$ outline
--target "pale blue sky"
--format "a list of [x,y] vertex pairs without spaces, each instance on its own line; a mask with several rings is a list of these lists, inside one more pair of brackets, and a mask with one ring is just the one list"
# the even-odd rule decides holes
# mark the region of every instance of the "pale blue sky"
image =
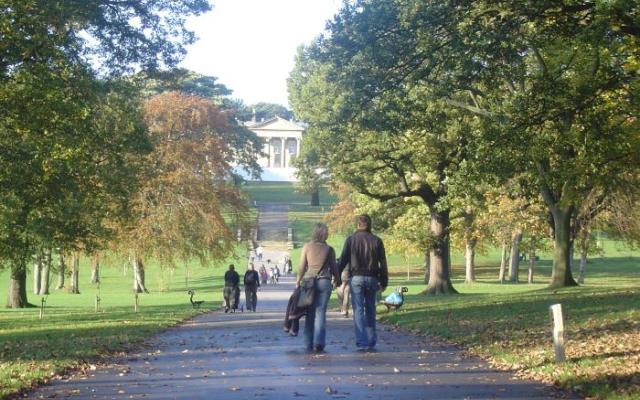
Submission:
[[308,43],[324,30],[326,20],[331,19],[340,7],[341,0],[212,0],[214,9],[205,15],[190,19],[188,26],[199,36],[199,41],[188,48],[188,54],[181,66],[202,74],[219,77],[219,81],[234,91],[232,96],[241,99],[248,104],[256,103],[261,101],[288,105],[286,86],[286,80],[293,66],[296,49],[301,44]]

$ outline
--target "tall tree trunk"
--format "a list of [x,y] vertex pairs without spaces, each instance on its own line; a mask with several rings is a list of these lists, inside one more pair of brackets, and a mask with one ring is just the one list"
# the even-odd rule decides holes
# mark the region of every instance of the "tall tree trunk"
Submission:
[[91,283],[96,284],[100,282],[100,276],[99,272],[100,268],[99,257],[97,254],[92,256],[91,265]]
[[498,278],[500,283],[504,283],[505,278],[505,274],[508,256],[509,246],[508,248],[508,244],[505,240],[502,245],[501,258],[499,273],[499,274]]
[[588,259],[589,241],[589,234],[585,234],[581,235],[579,248],[580,250],[580,255],[579,274],[577,284],[584,284],[584,282],[586,271],[586,267]]
[[424,294],[448,294],[457,293],[451,282],[450,275],[449,246],[450,248],[449,234],[450,220],[448,211],[431,211],[431,233],[436,240],[430,253],[430,271],[429,282]]
[[475,282],[476,278],[475,277],[475,252],[476,240],[475,239],[466,242],[465,247],[465,269],[466,273],[465,280],[466,283],[470,283]]
[[534,280],[534,274],[536,263],[536,251],[534,246],[532,245],[530,249],[529,255],[530,259],[529,261],[528,278],[528,284],[532,284]]
[[573,278],[570,265],[571,251],[571,235],[570,224],[572,212],[572,207],[561,207],[557,206],[552,209],[554,224],[554,252],[553,259],[552,274],[550,287],[561,287],[576,286],[577,284]]
[[475,248],[477,241],[473,236],[473,228],[474,216],[471,208],[467,207],[464,213],[465,247],[465,283],[470,283],[475,282]]
[[41,274],[39,295],[49,295],[50,283],[50,276],[52,257],[51,248],[45,249],[43,254]]
[[425,252],[424,261],[424,277],[423,282],[425,285],[428,284],[429,280],[430,264],[430,250],[426,250]]
[[58,279],[56,289],[60,290],[64,288],[65,284],[66,265],[65,264],[64,255],[60,253],[59,256],[57,270],[57,275]]
[[521,229],[516,229],[512,235],[511,252],[509,264],[509,281],[512,283],[519,283],[519,266],[520,256],[519,247],[522,240],[523,234]]
[[16,261],[11,263],[11,267],[9,287],[7,295],[7,300],[6,307],[11,308],[20,308],[33,307],[33,305],[28,303],[26,287],[26,264],[24,260]]
[[137,257],[134,257],[133,266],[133,272],[134,278],[133,285],[133,289],[135,293],[148,293],[145,284],[145,276],[144,265],[141,258]]
[[79,256],[76,252],[72,255],[71,268],[71,285],[68,292],[75,294],[80,294],[79,289]]
[[313,206],[320,206],[320,198],[319,187],[315,187],[311,193],[311,200],[310,205]]
[[33,278],[33,293],[37,295],[40,291],[41,283],[41,275],[43,256],[42,252],[39,248],[33,256],[33,272],[32,270]]

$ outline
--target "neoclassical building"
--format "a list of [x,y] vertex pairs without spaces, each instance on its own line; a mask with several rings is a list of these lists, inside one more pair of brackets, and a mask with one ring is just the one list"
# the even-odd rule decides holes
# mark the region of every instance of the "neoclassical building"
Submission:
[[295,174],[295,169],[291,163],[300,152],[300,148],[304,130],[304,126],[277,116],[269,120],[258,122],[250,122],[246,123],[246,127],[255,133],[264,140],[264,145],[263,152],[265,156],[260,158],[258,161],[263,170],[262,177],[262,181],[287,181],[291,182],[296,181]]

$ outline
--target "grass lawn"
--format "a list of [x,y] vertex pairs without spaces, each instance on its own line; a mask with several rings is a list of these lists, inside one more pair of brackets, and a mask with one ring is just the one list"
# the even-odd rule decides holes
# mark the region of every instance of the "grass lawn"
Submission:
[[[293,207],[304,208],[304,206],[310,204],[311,196],[308,194],[295,191],[294,184],[289,182],[263,182],[251,181],[245,183],[243,186],[244,191],[248,194],[252,204],[255,201],[260,202],[283,203],[289,204]],[[325,207],[336,202],[335,196],[329,192],[327,187],[321,187],[320,192],[320,204]]]
[[[88,261],[84,259],[80,267],[80,294],[74,295],[61,290],[53,290],[47,298],[44,318],[39,320],[39,308],[17,309],[0,308],[0,398],[40,383],[71,368],[86,368],[88,363],[96,362],[100,355],[123,351],[146,338],[199,313],[218,308],[222,300],[222,279],[227,263],[204,267],[196,263],[189,265],[189,276],[188,287],[195,290],[194,300],[206,300],[200,310],[194,310],[189,302],[186,284],[186,268],[179,268],[172,272],[161,269],[152,263],[148,263],[146,270],[148,294],[139,294],[139,311],[134,313],[134,296],[132,292],[132,273],[130,268],[125,274],[122,262],[109,259],[102,268],[100,288],[88,282],[90,277]],[[0,271],[0,299],[5,299],[8,285],[8,271]],[[29,301],[40,306],[41,296],[33,295],[31,275],[27,276],[27,290]],[[95,313],[95,297],[98,292],[101,300],[101,312]]]

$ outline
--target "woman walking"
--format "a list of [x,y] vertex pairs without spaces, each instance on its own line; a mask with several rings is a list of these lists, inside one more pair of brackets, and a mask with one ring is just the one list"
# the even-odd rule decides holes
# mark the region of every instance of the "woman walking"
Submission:
[[312,238],[302,249],[300,264],[296,283],[296,287],[300,287],[302,281],[313,281],[314,290],[313,303],[308,307],[305,319],[304,341],[307,351],[323,352],[326,342],[326,311],[332,288],[332,279],[334,287],[340,284],[340,278],[336,266],[335,252],[333,248],[327,245],[328,232],[327,225],[318,222],[315,227]]

